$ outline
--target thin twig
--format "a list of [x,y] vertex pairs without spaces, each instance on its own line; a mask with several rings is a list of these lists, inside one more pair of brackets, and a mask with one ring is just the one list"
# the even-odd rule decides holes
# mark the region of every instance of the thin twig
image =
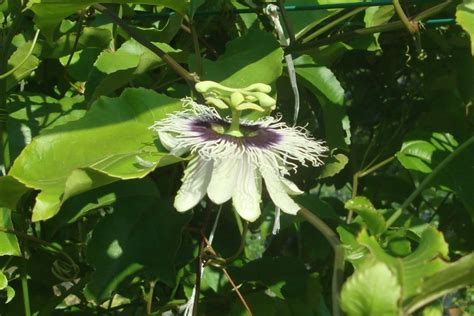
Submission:
[[72,50],[70,54],[66,64],[64,67],[66,69],[68,68],[71,62],[75,52],[76,52],[80,37],[83,27],[83,21],[85,13],[85,10],[82,10],[76,23],[77,23],[77,26],[76,37],[73,44]]
[[343,246],[335,232],[323,221],[317,216],[306,208],[300,206],[301,208],[297,214],[309,222],[314,227],[325,237],[333,249],[334,253],[334,264],[332,280],[332,306],[333,316],[341,316],[342,314],[339,304],[340,292],[343,282],[345,259],[345,252]]
[[192,42],[193,40],[194,51],[196,63],[196,72],[198,76],[202,76],[203,72],[203,64],[202,59],[199,42],[198,36],[196,28],[194,21],[186,16],[185,18],[189,25],[189,28],[191,32]]
[[133,30],[130,26],[121,19],[114,13],[102,5],[98,4],[95,4],[91,6],[99,11],[108,16],[127,33],[145,47],[147,48],[157,55],[171,68],[180,76],[187,82],[190,88],[194,90],[194,83],[198,82],[198,79],[185,69],[165,52],[147,40],[141,35]]
[[[245,308],[249,315],[249,316],[253,316],[253,314],[249,306],[241,293],[235,283],[230,276],[225,268],[222,267],[221,269],[229,282],[235,291]],[[215,256],[217,256],[217,255],[216,251],[212,248],[212,246],[207,239],[203,234],[202,237],[206,244],[206,247],[211,254]]]

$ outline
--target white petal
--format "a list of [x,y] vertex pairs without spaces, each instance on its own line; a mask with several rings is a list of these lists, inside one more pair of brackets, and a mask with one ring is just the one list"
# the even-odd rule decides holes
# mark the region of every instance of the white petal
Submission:
[[177,146],[178,142],[177,138],[173,136],[169,133],[165,132],[158,132],[159,138],[161,143],[166,149],[170,151],[174,149]]
[[175,198],[174,206],[179,212],[183,212],[189,210],[199,203],[200,200],[205,196],[207,187],[211,177],[213,164],[211,160],[205,160],[197,156],[191,160],[185,170],[182,180],[182,184]]
[[174,137],[171,133],[163,132],[158,132],[159,138],[161,143],[172,155],[176,156],[180,156],[187,152],[190,149],[185,146],[181,146],[180,144],[180,140],[176,137]]
[[289,195],[299,195],[304,193],[304,191],[300,190],[293,182],[281,176],[280,179],[285,190]]
[[253,222],[261,215],[260,206],[261,190],[258,189],[261,182],[261,178],[256,172],[255,168],[252,167],[246,159],[241,159],[240,174],[232,197],[233,205],[234,207],[241,217],[248,221]]
[[224,160],[214,161],[214,168],[210,182],[207,191],[209,198],[216,204],[222,204],[229,200],[232,197],[240,171],[240,159],[228,159]]
[[272,168],[271,164],[267,163],[267,164],[261,166],[260,171],[265,181],[265,184],[271,198],[277,207],[280,207],[283,212],[295,215],[301,209],[289,196],[287,192],[287,187],[281,182],[281,177],[277,168]]

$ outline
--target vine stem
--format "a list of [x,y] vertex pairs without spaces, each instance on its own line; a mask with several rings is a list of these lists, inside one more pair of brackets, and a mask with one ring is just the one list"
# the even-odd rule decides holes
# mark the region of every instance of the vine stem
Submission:
[[[361,170],[354,173],[353,177],[352,190],[352,199],[356,197],[358,192],[358,183],[359,179],[373,172],[391,162],[395,159],[395,156],[392,156],[375,165],[365,170]],[[352,221],[353,213],[353,210],[349,210],[348,216],[346,221],[349,225]]]
[[[248,304],[239,290],[237,286],[224,267],[221,268],[221,269],[234,290],[241,301],[249,316],[252,316],[253,314]],[[217,253],[216,252],[207,238],[202,234],[202,238],[203,240],[206,244],[207,249],[209,250],[211,254],[217,257]]]
[[333,249],[334,253],[334,265],[332,279],[332,316],[342,316],[339,303],[340,297],[340,291],[342,286],[345,261],[345,251],[341,242],[336,234],[328,225],[312,212],[300,205],[301,209],[297,213],[306,220],[321,233],[327,240]]
[[413,202],[413,201],[428,185],[450,162],[471,145],[474,144],[474,136],[472,136],[467,140],[460,146],[446,157],[429,175],[425,177],[418,187],[416,189],[403,203],[392,215],[387,221],[387,228],[391,226],[400,216],[405,208]]
[[[393,31],[401,29],[405,27],[402,21],[396,21],[372,27],[356,29],[356,30],[346,32],[342,34],[307,43],[294,45],[291,46],[286,49],[287,52],[291,52],[304,51],[312,48],[324,46],[329,44],[346,40],[351,39],[356,36],[361,35],[366,35],[383,32]],[[412,20],[414,22],[419,22],[442,11],[443,10],[452,3],[452,0],[447,0],[447,1],[432,7],[422,12],[415,16]]]
[[399,1],[400,0],[393,0],[393,5],[395,10],[401,21],[409,32],[410,34],[414,34],[417,32],[417,28],[414,26],[405,13]]
[[366,10],[368,8],[364,7],[360,7],[354,9],[350,11],[338,18],[333,21],[332,21],[318,29],[314,32],[306,37],[301,41],[304,43],[306,43],[331,29],[335,26],[345,21],[346,20],[362,11]]
[[165,52],[147,40],[142,36],[138,33],[133,30],[130,26],[121,19],[114,13],[104,6],[100,4],[93,4],[92,7],[99,11],[108,16],[127,33],[134,39],[157,55],[171,68],[180,76],[185,80],[192,89],[194,89],[193,83],[199,82],[198,79],[185,69]]

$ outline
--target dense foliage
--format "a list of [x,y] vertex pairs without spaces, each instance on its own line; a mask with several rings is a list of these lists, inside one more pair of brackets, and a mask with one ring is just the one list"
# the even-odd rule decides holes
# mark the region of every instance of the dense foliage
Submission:
[[[0,315],[100,314],[147,315],[182,313],[189,299],[199,315],[440,315],[444,312],[474,314],[474,161],[474,1],[373,1],[299,0],[277,2],[288,46],[278,33],[264,1],[147,0],[125,1],[61,0],[0,0],[0,126],[2,175],[0,179]],[[290,177],[305,193],[294,198],[303,207],[297,216],[281,213],[279,232],[273,235],[276,208],[265,189],[262,194],[262,216],[250,224],[240,218],[229,203],[217,207],[206,198],[190,212],[178,213],[172,205],[189,157],[172,156],[149,127],[183,107],[181,99],[187,96],[204,103],[203,96],[194,88],[197,81],[210,80],[239,89],[255,83],[270,84],[277,108],[262,115],[282,114],[282,120],[291,127],[296,109],[291,77],[295,71],[300,103],[297,122],[329,147],[322,167],[301,166]],[[245,110],[245,118],[252,121],[263,114]],[[212,245],[208,239],[216,222]]]

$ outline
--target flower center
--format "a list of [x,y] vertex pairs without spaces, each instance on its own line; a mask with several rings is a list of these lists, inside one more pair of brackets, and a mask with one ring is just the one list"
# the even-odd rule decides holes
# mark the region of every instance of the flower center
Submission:
[[263,127],[258,125],[242,124],[239,125],[239,135],[233,135],[229,132],[231,123],[222,120],[217,121],[195,120],[192,125],[191,129],[199,134],[203,141],[211,141],[220,140],[240,145],[240,146],[253,147],[267,148],[272,146],[280,141],[281,135],[276,131],[272,129]]

